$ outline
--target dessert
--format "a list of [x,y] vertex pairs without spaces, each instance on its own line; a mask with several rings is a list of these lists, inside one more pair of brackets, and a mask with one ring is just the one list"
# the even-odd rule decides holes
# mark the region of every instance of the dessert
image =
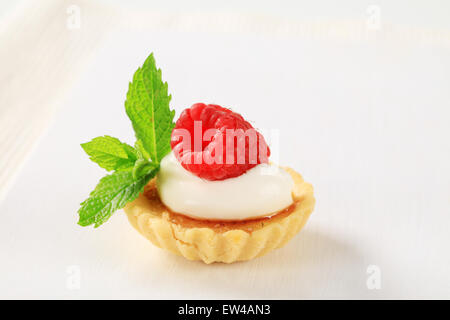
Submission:
[[126,112],[132,123],[137,139],[134,147],[109,136],[99,137],[81,145],[91,159],[105,169],[113,173],[102,178],[87,200],[81,203],[78,223],[82,226],[93,225],[97,227],[107,221],[116,210],[123,208],[132,226],[155,245],[192,260],[201,260],[206,263],[243,261],[262,255],[285,244],[304,226],[314,207],[315,202],[312,186],[304,181],[301,175],[289,168],[281,167],[269,162],[270,150],[262,134],[238,113],[218,105],[198,103],[184,110],[174,124],[174,113],[169,106],[171,96],[151,53],[142,67],[137,70],[129,87],[125,104]]

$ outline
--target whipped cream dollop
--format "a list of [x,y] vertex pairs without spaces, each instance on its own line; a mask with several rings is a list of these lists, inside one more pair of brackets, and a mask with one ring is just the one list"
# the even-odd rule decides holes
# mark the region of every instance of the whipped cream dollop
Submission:
[[278,166],[271,164],[259,164],[238,177],[215,181],[204,180],[200,178],[183,168],[172,152],[162,159],[157,177],[157,186],[159,195],[163,203],[174,212],[201,219],[216,220],[242,220],[259,217],[270,216],[293,203],[292,192],[294,185],[291,175]]

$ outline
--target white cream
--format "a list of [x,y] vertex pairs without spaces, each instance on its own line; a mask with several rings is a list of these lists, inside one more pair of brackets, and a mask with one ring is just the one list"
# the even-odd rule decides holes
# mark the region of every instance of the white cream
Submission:
[[157,178],[158,186],[158,192],[163,203],[173,211],[193,217],[202,219],[219,220],[243,220],[258,217],[269,216],[293,204],[292,191],[294,183],[290,175],[284,170],[273,164],[259,164],[242,175],[235,178],[217,181],[204,180],[196,176],[182,167],[172,152],[162,159]]

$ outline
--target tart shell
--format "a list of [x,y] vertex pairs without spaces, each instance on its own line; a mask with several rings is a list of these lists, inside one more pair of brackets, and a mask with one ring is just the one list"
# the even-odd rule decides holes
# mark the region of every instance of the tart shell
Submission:
[[132,226],[155,245],[191,260],[201,260],[206,263],[220,262],[229,263],[240,261],[249,260],[263,255],[286,244],[294,235],[298,233],[305,224],[314,207],[315,201],[311,184],[305,182],[300,174],[289,168],[284,168],[292,177],[294,181],[293,198],[294,202],[291,206],[269,217],[244,221],[213,221],[193,219],[170,211],[161,201],[156,190],[156,178],[149,182],[144,191],[136,200],[127,204],[124,209]]

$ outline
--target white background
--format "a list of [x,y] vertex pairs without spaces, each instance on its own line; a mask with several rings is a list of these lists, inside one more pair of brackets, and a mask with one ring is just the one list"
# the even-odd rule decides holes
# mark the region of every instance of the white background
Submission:
[[[39,10],[27,2],[19,8],[2,8],[2,38],[9,50],[2,45],[0,68],[6,70],[2,83],[0,115],[3,158],[0,163],[3,199],[0,203],[0,298],[167,298],[187,299],[208,298],[240,299],[381,298],[450,298],[450,215],[450,148],[449,143],[450,89],[450,37],[447,3],[431,2],[429,7],[412,2],[348,2],[337,7],[328,1],[316,6],[290,3],[280,6],[230,3],[227,7],[200,3],[197,7],[185,7],[181,3],[145,5],[137,1],[128,7],[103,2],[46,2]],[[196,102],[216,103],[240,112],[258,128],[280,130],[279,162],[297,169],[315,188],[317,206],[305,229],[285,247],[250,262],[228,265],[191,262],[156,248],[132,229],[121,210],[99,229],[77,227],[77,208],[105,172],[89,161],[78,144],[108,133],[132,144],[135,139],[122,105],[133,73],[152,51],[173,96],[172,105],[177,113]],[[81,9],[80,29],[67,28],[67,6],[74,3]],[[367,284],[372,266],[380,271],[381,289],[371,289]],[[373,17],[373,3],[381,14]]]

